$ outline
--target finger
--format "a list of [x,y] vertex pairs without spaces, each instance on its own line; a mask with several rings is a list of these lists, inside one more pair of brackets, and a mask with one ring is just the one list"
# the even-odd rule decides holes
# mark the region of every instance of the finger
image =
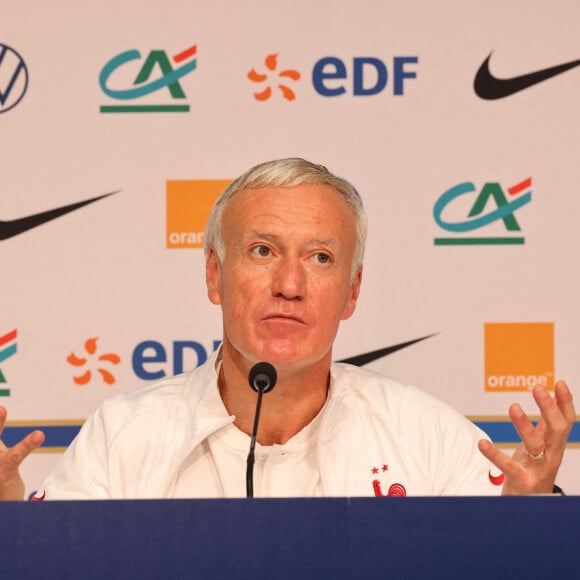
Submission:
[[5,455],[7,464],[10,469],[17,469],[24,460],[32,451],[36,449],[44,442],[45,439],[44,432],[36,430],[29,434],[18,443],[6,451]]
[[520,466],[507,455],[499,450],[492,442],[486,439],[483,439],[478,442],[478,447],[481,453],[502,472],[507,476],[516,476],[520,470]]
[[45,436],[43,432],[39,430],[35,430],[29,434],[21,441],[11,449],[17,449],[19,453],[23,454],[23,459],[27,456],[34,450],[41,446],[45,439]]
[[519,404],[515,403],[510,406],[509,415],[519,436],[527,452],[535,455],[541,452],[545,448],[544,435],[543,437],[544,426],[539,428],[535,427]]
[[560,408],[556,399],[549,394],[545,387],[537,385],[533,390],[533,396],[540,410],[542,417],[546,423],[548,431],[555,431],[559,433],[567,429],[568,423]]
[[533,425],[535,424],[535,429],[538,434],[544,434],[547,426],[545,421],[541,416],[540,418],[536,423],[534,418]]
[[555,388],[555,395],[558,408],[566,420],[566,421],[572,424],[576,421],[576,412],[573,401],[573,396],[565,381],[557,381]]

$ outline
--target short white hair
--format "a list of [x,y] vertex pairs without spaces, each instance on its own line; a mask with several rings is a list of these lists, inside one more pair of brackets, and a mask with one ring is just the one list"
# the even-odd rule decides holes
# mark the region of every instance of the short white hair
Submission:
[[255,166],[236,179],[225,188],[216,201],[210,212],[204,235],[204,250],[206,257],[210,249],[214,248],[219,259],[222,263],[225,255],[225,248],[222,231],[222,217],[225,209],[233,197],[242,190],[272,187],[293,187],[303,184],[325,184],[331,186],[348,205],[353,213],[356,229],[356,242],[351,271],[351,275],[353,279],[363,262],[368,226],[367,218],[360,196],[354,187],[347,181],[332,174],[326,167],[313,163],[301,158],[289,158],[270,161]]

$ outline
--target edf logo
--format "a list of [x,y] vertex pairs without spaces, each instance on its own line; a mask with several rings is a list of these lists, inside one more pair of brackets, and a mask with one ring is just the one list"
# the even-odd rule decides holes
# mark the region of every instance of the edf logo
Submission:
[[[390,87],[392,94],[396,96],[404,95],[408,80],[417,78],[416,66],[419,58],[415,56],[395,56],[389,64],[376,57],[356,57],[347,62],[335,56],[327,56],[317,60],[313,66],[311,76],[313,89],[322,97],[338,97],[350,94],[356,97],[378,95]],[[285,55],[274,53],[266,55],[262,65],[251,68],[246,77],[253,83],[255,100],[264,102],[275,96],[293,102],[297,97],[296,85],[304,75],[294,67],[292,62],[288,63]],[[279,61],[281,66],[278,71]]]
[[[142,65],[135,75],[135,61],[142,61],[142,55],[137,49],[129,50],[119,54],[106,63],[99,76],[99,83],[102,90],[105,94],[113,99],[126,102],[130,101],[141,100],[141,104],[104,105],[99,108],[102,113],[143,112],[147,113],[186,112],[190,110],[189,105],[180,103],[186,96],[179,80],[196,69],[197,64],[196,55],[198,46],[194,45],[169,58],[164,50],[153,50],[149,52]],[[145,102],[146,97],[154,93],[163,94],[164,99],[171,98],[173,102],[169,104],[164,104]],[[125,88],[112,88],[115,82]],[[174,67],[171,62],[178,66]]]
[[[357,96],[371,96],[382,92],[387,87],[389,80],[389,74],[387,66],[382,60],[374,57],[355,57],[352,62],[351,74],[352,78],[352,95]],[[312,80],[314,88],[320,95],[327,97],[335,97],[348,93],[348,87],[345,82],[349,76],[349,70],[344,61],[339,58],[330,56],[319,59],[314,66],[312,74]],[[416,71],[411,69],[410,65],[418,63],[418,57],[394,57],[391,69],[391,82],[393,95],[404,95],[405,79],[416,79]]]
[[[139,343],[135,348],[132,355],[132,365],[134,373],[143,380],[159,380],[167,376],[165,365],[169,362],[168,351],[159,341],[147,340]],[[175,375],[183,373],[187,369],[193,369],[205,363],[208,358],[208,350],[200,342],[188,340],[186,341],[174,341],[172,345],[172,352],[173,364],[171,373]],[[220,346],[222,340],[213,340],[213,352]],[[186,352],[190,353],[186,361]]]
[[[444,230],[457,234],[462,234],[485,228],[490,233],[493,222],[502,223],[507,232],[519,233],[521,228],[514,214],[532,200],[531,184],[533,180],[529,177],[514,185],[506,188],[511,201],[507,197],[500,184],[496,182],[485,183],[472,204],[470,202],[473,193],[478,191],[472,182],[465,182],[454,186],[441,195],[435,204],[433,211],[435,221]],[[490,235],[483,237],[469,237],[461,236],[438,238],[434,238],[435,245],[487,245],[524,244],[525,238],[518,235],[505,236],[507,235],[495,236]]]

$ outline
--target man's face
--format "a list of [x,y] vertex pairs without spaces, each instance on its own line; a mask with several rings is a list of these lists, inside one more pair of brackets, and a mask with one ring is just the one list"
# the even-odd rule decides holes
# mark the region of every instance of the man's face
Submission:
[[223,212],[222,226],[225,256],[221,265],[213,249],[209,254],[206,267],[209,300],[222,306],[224,326],[224,356],[231,356],[243,368],[261,360],[271,362],[280,370],[295,371],[317,363],[330,364],[332,346],[340,321],[352,316],[360,290],[361,272],[351,282],[351,269],[356,237],[355,221],[351,209],[331,186],[303,184],[292,188],[249,189],[238,193]]

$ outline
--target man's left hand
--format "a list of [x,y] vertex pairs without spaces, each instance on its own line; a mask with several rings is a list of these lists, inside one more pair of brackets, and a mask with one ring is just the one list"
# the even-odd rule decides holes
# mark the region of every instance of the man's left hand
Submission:
[[502,452],[488,440],[480,440],[479,449],[483,455],[505,474],[502,495],[519,495],[552,493],[559,467],[562,461],[568,437],[576,418],[572,394],[564,381],[558,381],[555,386],[555,397],[551,396],[543,386],[536,386],[533,390],[533,396],[540,411],[541,419],[535,426],[518,403],[510,406],[509,415],[522,441],[511,458]]

